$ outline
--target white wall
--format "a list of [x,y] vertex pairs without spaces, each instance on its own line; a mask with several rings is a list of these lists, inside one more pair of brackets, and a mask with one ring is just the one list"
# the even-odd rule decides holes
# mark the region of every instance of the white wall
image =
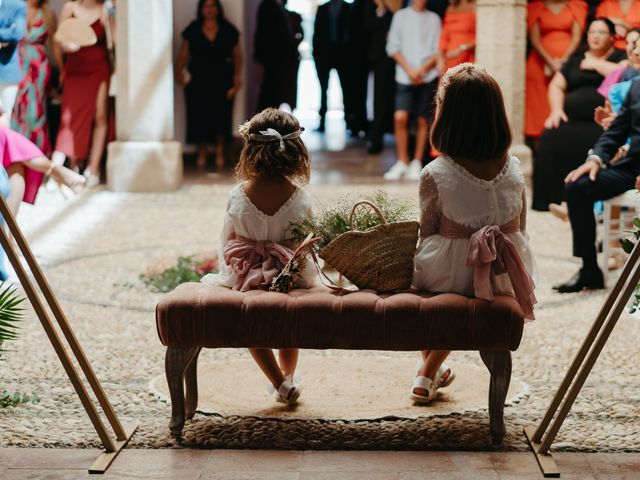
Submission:
[[[174,61],[180,47],[181,33],[188,24],[196,18],[197,0],[173,0],[173,41]],[[236,26],[241,33],[241,41],[244,47],[247,41],[243,34],[245,24],[244,20],[245,0],[220,0],[224,8],[227,19]],[[175,139],[183,143],[186,136],[184,94],[182,87],[175,85],[174,95],[175,103]],[[246,88],[255,85],[246,76],[246,66],[243,75],[243,85],[235,100],[232,126],[236,126],[246,120]],[[50,0],[49,5],[56,13],[58,17],[65,0]],[[141,1],[154,1],[152,0],[137,0]],[[141,24],[141,28],[148,27]],[[232,127],[232,131],[237,130]]]

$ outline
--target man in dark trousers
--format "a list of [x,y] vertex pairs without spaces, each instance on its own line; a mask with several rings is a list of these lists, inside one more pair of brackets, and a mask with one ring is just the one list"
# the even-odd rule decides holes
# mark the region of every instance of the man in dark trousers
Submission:
[[288,72],[292,70],[298,60],[298,53],[296,39],[292,31],[288,13],[285,9],[281,0],[263,0],[258,8],[257,15],[256,31],[254,39],[254,59],[263,66],[263,77],[258,102],[260,110],[269,107],[278,108],[281,104],[290,101],[290,91],[287,91],[287,82],[282,82],[283,72]]
[[316,15],[314,26],[313,44],[313,55],[321,91],[320,122],[317,130],[323,132],[325,128],[325,120],[327,109],[327,94],[330,71],[335,68],[339,77],[343,95],[345,118],[348,121],[353,112],[352,105],[352,97],[348,75],[348,63],[351,38],[351,6],[342,0],[331,0],[319,6]]
[[368,154],[377,154],[383,150],[383,137],[385,132],[393,130],[394,95],[390,93],[395,91],[395,61],[386,54],[386,46],[387,38],[394,12],[400,5],[401,1],[377,0],[369,0],[365,14],[364,25],[369,34],[368,61],[374,77],[373,107],[374,113],[373,122],[369,132],[369,143],[367,149]]
[[[596,236],[596,225],[593,208],[594,202],[612,198],[635,187],[636,178],[640,173],[640,81],[634,80],[617,116],[607,131],[602,134],[588,155],[585,163],[567,175],[565,191],[573,237],[573,255],[582,259],[583,266],[569,281],[553,286],[554,289],[562,293],[577,292],[583,289],[597,289],[604,288],[603,274],[598,266],[595,242]],[[630,138],[629,150],[619,159],[612,161],[621,146]]]

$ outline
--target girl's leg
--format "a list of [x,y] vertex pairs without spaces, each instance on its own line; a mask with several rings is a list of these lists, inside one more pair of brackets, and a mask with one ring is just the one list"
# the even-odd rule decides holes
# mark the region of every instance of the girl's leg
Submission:
[[105,146],[108,129],[108,123],[107,82],[102,82],[99,88],[96,99],[96,106],[91,146],[87,169],[90,175],[99,178],[100,172],[100,165]]
[[415,154],[413,158],[422,161],[426,149],[428,134],[428,119],[424,117],[418,116],[417,119],[417,126],[416,139]]
[[276,390],[282,383],[285,379],[283,374],[276,360],[273,350],[266,348],[253,348],[248,350],[253,358]]
[[7,203],[11,212],[15,215],[17,214],[20,204],[23,199],[26,187],[24,166],[20,163],[15,163],[8,166],[6,170],[9,177],[9,181],[11,189],[10,193],[7,199]]
[[279,363],[280,367],[283,372],[285,377],[291,375],[292,378],[297,365],[299,354],[299,349],[295,348],[291,348],[287,349],[279,349]]
[[206,167],[207,159],[207,145],[205,144],[201,144],[199,145],[198,146],[198,150],[196,162],[197,167],[199,171],[204,171]]
[[[450,353],[450,351],[446,351],[430,350],[428,353],[422,366],[417,373],[418,376],[423,376],[433,380],[438,370],[447,357]],[[417,388],[413,391],[419,395],[427,395],[427,391],[421,388]]]
[[226,162],[225,155],[225,146],[226,140],[223,135],[217,135],[216,140],[215,152],[216,158],[216,168],[220,170],[224,168]]

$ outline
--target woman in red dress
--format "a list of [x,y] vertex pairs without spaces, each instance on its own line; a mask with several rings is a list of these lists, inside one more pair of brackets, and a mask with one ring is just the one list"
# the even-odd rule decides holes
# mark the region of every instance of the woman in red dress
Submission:
[[440,55],[439,67],[443,74],[450,68],[464,62],[469,62],[473,63],[475,60],[476,27],[475,0],[452,0],[446,11],[441,32],[439,45]]
[[578,0],[544,0],[529,3],[527,20],[530,43],[532,47],[526,66],[526,90],[525,135],[534,141],[538,139],[544,130],[544,123],[550,113],[550,109],[547,97],[547,92],[549,83],[554,74],[561,70],[563,64],[576,49],[580,43],[587,15],[587,6],[585,2]]
[[[63,87],[60,125],[52,160],[56,163],[64,163],[64,156],[68,157],[71,169],[78,169],[80,160],[88,159],[84,173],[89,187],[99,184],[100,164],[106,141],[109,126],[108,117],[107,96],[111,71],[108,48],[108,38],[113,38],[113,25],[104,7],[103,0],[79,0],[67,2],[62,8],[61,22],[68,18],[74,17],[84,22],[93,29],[98,41],[93,45],[82,47],[66,42],[61,44],[57,42],[56,56],[60,65],[64,64],[60,82]],[[62,63],[62,50],[66,55]]]
[[627,32],[635,28],[640,28],[640,2],[637,0],[603,0],[596,10],[596,17],[603,17],[608,18],[613,22],[616,27],[616,39],[614,45],[615,49],[624,50],[626,47],[626,41],[625,39]]

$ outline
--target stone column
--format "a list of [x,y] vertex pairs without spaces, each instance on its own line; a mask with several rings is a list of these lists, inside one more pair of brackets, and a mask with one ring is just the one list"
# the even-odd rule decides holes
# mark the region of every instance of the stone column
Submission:
[[117,4],[117,25],[116,40],[117,62],[116,88],[117,140],[108,145],[107,172],[107,186],[114,191],[144,192],[160,192],[177,190],[182,185],[183,165],[181,143],[174,141],[174,115],[172,45],[172,0],[141,1],[137,0],[119,0]]
[[526,26],[527,0],[477,0],[477,34],[476,61],[488,71],[500,84],[504,97],[506,108],[513,130],[513,144],[510,151],[521,159],[525,171],[530,172],[532,163],[531,151],[524,143],[525,72],[527,31]]

